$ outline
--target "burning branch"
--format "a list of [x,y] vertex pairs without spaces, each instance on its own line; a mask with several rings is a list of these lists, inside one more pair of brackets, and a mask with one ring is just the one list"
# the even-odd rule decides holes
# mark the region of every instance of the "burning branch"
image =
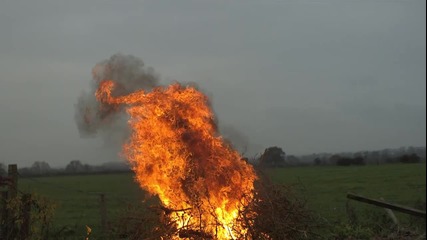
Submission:
[[198,239],[213,239],[213,237],[209,234],[202,232],[194,230],[188,230],[182,229],[184,230],[180,230],[178,236],[181,238]]
[[177,209],[173,209],[162,206],[152,206],[149,208],[154,209],[162,210],[164,213],[164,214],[168,215],[174,212],[185,212],[190,210],[193,208]]

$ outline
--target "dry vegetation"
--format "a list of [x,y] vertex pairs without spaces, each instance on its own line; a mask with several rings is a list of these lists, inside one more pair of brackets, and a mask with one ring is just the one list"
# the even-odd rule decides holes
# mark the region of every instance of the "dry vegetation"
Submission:
[[[312,232],[315,221],[305,206],[305,202],[300,199],[296,198],[296,194],[292,192],[291,188],[272,183],[265,175],[263,175],[256,183],[256,189],[254,197],[250,204],[241,211],[237,220],[248,229],[247,233],[235,237],[238,239],[312,239],[316,235]],[[171,221],[166,215],[181,211],[189,211],[184,209],[167,209],[158,205],[145,208],[130,206],[123,212],[111,229],[110,237],[117,239],[129,239],[134,240],[168,238],[175,235],[188,239],[215,239],[215,237],[203,232],[202,228],[198,231],[183,228],[178,230],[175,223]]]

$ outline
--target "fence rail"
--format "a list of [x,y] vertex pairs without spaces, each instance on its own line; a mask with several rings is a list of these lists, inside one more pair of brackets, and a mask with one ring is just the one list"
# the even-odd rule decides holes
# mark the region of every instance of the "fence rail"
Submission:
[[348,193],[346,198],[361,202],[385,208],[408,214],[419,217],[424,218],[426,218],[426,212],[424,211],[401,205],[388,203],[384,201],[380,200],[373,199],[351,193]]

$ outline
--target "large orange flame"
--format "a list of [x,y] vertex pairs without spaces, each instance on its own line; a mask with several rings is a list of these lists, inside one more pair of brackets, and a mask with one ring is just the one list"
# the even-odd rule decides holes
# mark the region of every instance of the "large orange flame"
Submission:
[[113,81],[101,81],[96,94],[97,98],[107,110],[116,109],[123,105],[130,116],[129,122],[132,132],[129,142],[124,145],[124,154],[131,163],[136,174],[136,179],[142,188],[154,195],[158,195],[165,209],[170,209],[172,213],[168,215],[171,221],[176,222],[176,229],[203,233],[217,239],[233,239],[244,236],[246,231],[236,219],[243,207],[247,205],[252,197],[256,175],[251,165],[242,160],[241,155],[222,139],[218,134],[213,114],[207,97],[195,88],[190,86],[183,86],[177,83],[166,87],[158,87],[150,92],[138,91],[125,96],[112,97],[112,91],[117,87]]

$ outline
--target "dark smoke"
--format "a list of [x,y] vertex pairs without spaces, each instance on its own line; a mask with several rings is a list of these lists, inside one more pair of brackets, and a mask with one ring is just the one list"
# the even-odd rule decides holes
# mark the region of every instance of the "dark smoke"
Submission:
[[[129,138],[130,130],[127,123],[128,117],[123,108],[117,110],[117,106],[103,106],[96,100],[95,93],[101,81],[106,80],[111,80],[115,82],[117,87],[112,94],[116,96],[126,95],[137,90],[143,89],[149,91],[159,85],[159,78],[153,68],[146,67],[141,59],[131,55],[116,54],[107,59],[95,65],[92,70],[92,79],[89,92],[83,90],[75,105],[75,120],[81,137],[102,137],[109,148],[114,147],[113,151],[119,151],[120,146]],[[254,147],[249,141],[248,137],[230,125],[220,125],[219,130],[222,136],[243,155],[250,153]],[[191,86],[203,92],[207,92],[199,87],[197,83],[191,82],[180,83],[183,85]],[[218,124],[216,117],[214,121]]]
[[142,60],[131,55],[116,54],[107,59],[95,65],[92,70],[92,79],[89,93],[83,90],[75,105],[75,120],[81,137],[90,137],[102,135],[107,143],[116,143],[120,144],[127,138],[129,131],[127,124],[127,116],[123,109],[113,109],[108,106],[103,106],[95,99],[95,93],[101,81],[106,80],[113,80],[118,86],[113,93],[116,96],[126,95],[137,90],[143,89],[148,91],[157,86],[158,86],[159,78],[155,73],[153,68],[145,67]]

